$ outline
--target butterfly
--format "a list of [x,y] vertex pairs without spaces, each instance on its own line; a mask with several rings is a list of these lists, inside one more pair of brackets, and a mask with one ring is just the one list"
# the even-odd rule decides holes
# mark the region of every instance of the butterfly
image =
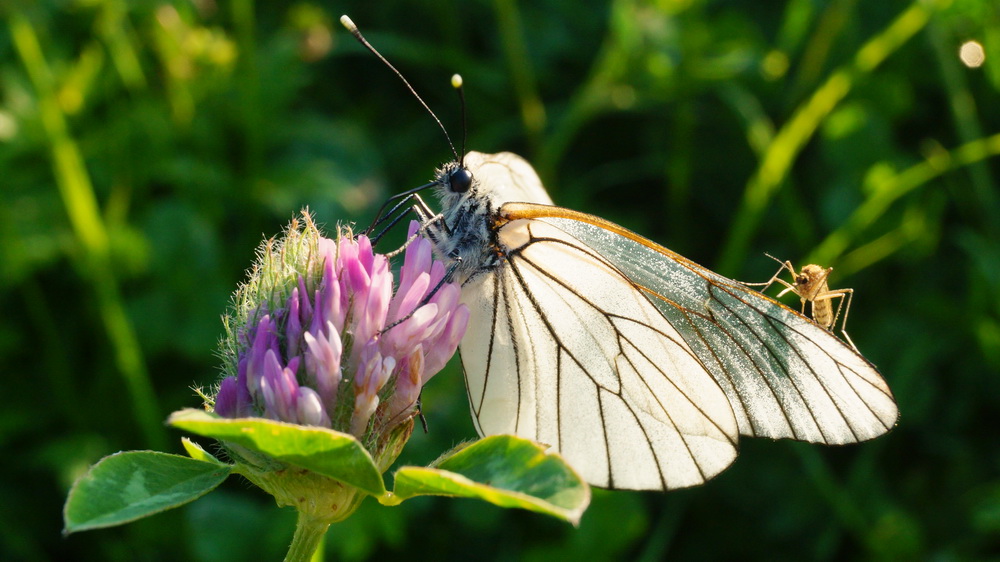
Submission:
[[736,459],[739,436],[786,438],[833,445],[860,442],[882,435],[894,426],[899,413],[889,386],[875,367],[851,347],[808,318],[737,281],[726,278],[620,226],[593,215],[555,206],[532,167],[516,154],[468,152],[461,161],[444,165],[432,183],[443,210],[434,217],[426,207],[417,208],[439,253],[451,262],[452,279],[462,284],[461,299],[470,309],[469,327],[459,347],[475,429],[482,435],[513,434],[551,446],[593,485],[612,489],[667,490],[702,484],[728,467]]
[[[470,310],[469,326],[459,347],[474,424],[480,435],[512,434],[546,444],[562,455],[590,484],[611,489],[668,490],[703,484],[735,461],[740,435],[834,444],[856,443],[882,435],[893,427],[899,414],[892,393],[876,368],[856,351],[810,319],[741,283],[717,274],[614,223],[592,215],[555,206],[531,165],[516,154],[455,153],[455,160],[439,169],[431,183],[396,195],[394,207],[372,224],[397,224],[403,215],[391,216],[408,205],[422,221],[421,232],[433,242],[439,255],[449,262],[448,279],[461,283],[461,300]],[[444,130],[441,123],[403,76],[365,40],[349,17],[340,20],[356,39],[392,69]],[[436,214],[418,195],[425,188],[434,188],[442,210]],[[452,82],[461,95],[461,79],[456,75]]]

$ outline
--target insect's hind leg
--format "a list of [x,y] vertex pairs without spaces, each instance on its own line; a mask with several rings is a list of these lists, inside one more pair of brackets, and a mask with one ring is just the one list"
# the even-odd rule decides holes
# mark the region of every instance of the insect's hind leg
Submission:
[[856,351],[858,351],[857,347],[851,339],[846,330],[846,324],[854,292],[853,288],[847,288],[830,291],[822,296],[828,298],[839,298],[840,302],[834,316],[833,326],[835,327],[843,309],[843,318],[841,321],[841,327],[840,331],[847,343]]
[[841,322],[840,332],[843,336],[846,342],[856,351],[858,351],[858,347],[854,344],[846,330],[846,323],[853,295],[853,288],[846,288],[827,291],[813,299],[813,305],[815,308],[815,301],[819,301],[836,299],[840,299],[832,322],[829,329],[834,330],[843,311],[843,319],[839,321]]

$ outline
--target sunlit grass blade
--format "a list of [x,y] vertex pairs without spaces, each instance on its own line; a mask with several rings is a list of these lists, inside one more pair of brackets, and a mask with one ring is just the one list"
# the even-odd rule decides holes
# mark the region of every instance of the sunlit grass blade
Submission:
[[851,62],[833,72],[805,103],[799,106],[791,118],[778,132],[762,157],[756,171],[747,184],[741,205],[726,240],[717,265],[718,271],[734,271],[747,254],[747,247],[758,227],[768,204],[787,176],[794,162],[820,125],[851,91],[859,77],[869,73],[927,25],[932,13],[946,2],[937,0],[932,2],[913,3],[880,33],[864,44],[857,52]]

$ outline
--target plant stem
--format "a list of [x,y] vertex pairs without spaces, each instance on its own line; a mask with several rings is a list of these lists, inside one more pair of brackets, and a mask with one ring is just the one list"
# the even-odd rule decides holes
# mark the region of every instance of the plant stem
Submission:
[[320,546],[330,524],[329,520],[316,517],[300,510],[298,514],[296,529],[288,552],[285,558],[285,562],[308,562]]

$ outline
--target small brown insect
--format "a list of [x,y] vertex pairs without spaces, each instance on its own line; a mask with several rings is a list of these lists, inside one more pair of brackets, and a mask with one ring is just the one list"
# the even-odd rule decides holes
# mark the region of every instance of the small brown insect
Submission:
[[[785,287],[777,296],[779,299],[789,292],[793,292],[800,297],[802,315],[806,315],[806,302],[810,303],[810,314],[813,321],[828,330],[833,330],[842,312],[843,318],[840,331],[847,343],[857,352],[857,348],[846,331],[846,323],[853,294],[853,288],[830,290],[827,280],[833,268],[824,268],[815,264],[806,265],[798,273],[790,261],[783,262],[769,255],[773,259],[781,263],[781,267],[767,283],[750,285],[763,285],[762,293],[776,281]],[[794,282],[790,283],[780,277],[785,270],[791,273]],[[840,299],[835,312],[833,308],[832,299]]]

